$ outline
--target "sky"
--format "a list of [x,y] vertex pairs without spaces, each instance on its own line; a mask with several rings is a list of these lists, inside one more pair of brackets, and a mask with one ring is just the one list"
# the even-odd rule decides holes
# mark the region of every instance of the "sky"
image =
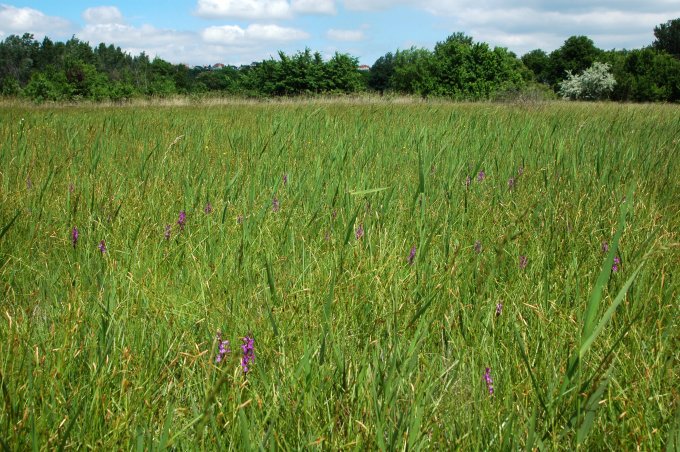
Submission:
[[602,49],[639,48],[653,43],[653,27],[680,16],[680,0],[479,0],[475,1],[451,0],[106,0],[99,2],[76,0],[5,0],[0,0],[0,40],[12,34],[33,33],[36,39],[66,40],[74,36],[95,46],[102,42],[115,45],[134,55],[143,51],[152,57],[157,56],[176,64],[205,65],[218,63],[240,65],[277,56],[279,50],[292,54],[307,47],[329,59],[336,51],[356,56],[361,64],[371,65],[385,53],[414,46],[433,49],[435,44],[455,32],[462,32],[476,40],[507,48],[519,55],[538,48],[549,52],[559,47],[571,35],[587,35]]

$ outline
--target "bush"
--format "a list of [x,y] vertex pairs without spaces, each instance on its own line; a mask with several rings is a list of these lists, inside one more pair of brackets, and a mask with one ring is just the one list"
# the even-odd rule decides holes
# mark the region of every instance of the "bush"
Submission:
[[565,98],[575,100],[579,99],[584,100],[598,100],[607,98],[614,88],[616,81],[610,71],[610,66],[606,63],[594,62],[592,66],[579,75],[575,75],[568,71],[567,74],[568,78],[559,83],[560,89],[559,93]]

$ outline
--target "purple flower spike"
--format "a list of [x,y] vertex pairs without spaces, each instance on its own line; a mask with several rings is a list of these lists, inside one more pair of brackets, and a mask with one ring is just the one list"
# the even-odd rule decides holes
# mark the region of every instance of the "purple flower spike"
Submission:
[[171,235],[171,225],[169,224],[168,223],[165,227],[164,232],[164,236],[165,240],[169,240]]
[[519,265],[520,269],[524,270],[528,264],[528,259],[525,255],[521,255],[519,258]]
[[282,180],[283,178],[283,182],[284,186],[287,186],[288,180],[288,175],[286,174],[284,174]]
[[601,248],[603,253],[607,253],[609,249],[609,246],[607,242],[603,240]]
[[230,342],[227,340],[222,340],[221,332],[218,331],[217,336],[218,347],[218,351],[215,359],[215,363],[218,364],[225,358],[225,356],[231,352],[230,346]]
[[466,189],[470,187],[471,181],[471,177],[468,175],[466,178],[465,183]]
[[243,215],[238,215],[237,218],[237,224],[242,224],[243,222]]
[[186,213],[183,209],[181,212],[180,210],[179,217],[177,223],[179,226],[181,231],[183,231],[185,227],[186,223]]
[[486,177],[486,175],[484,171],[482,170],[478,172],[477,178],[478,182],[482,182]]
[[510,177],[508,181],[508,188],[511,190],[513,190],[515,186],[515,183],[516,181],[514,177]]
[[275,196],[272,201],[272,211],[274,212],[278,212],[280,209],[280,205],[278,200]]
[[612,272],[617,273],[619,269],[619,265],[621,262],[620,258],[617,255],[614,259],[612,268]]
[[104,240],[101,240],[98,246],[98,248],[101,254],[105,254],[107,251],[106,245]]
[[476,241],[474,245],[474,249],[477,254],[480,254],[482,251],[482,245],[480,241],[478,241],[480,240]]
[[204,209],[204,213],[206,214],[209,214],[213,212],[213,208],[210,202],[209,202],[205,205]]
[[77,228],[77,227],[74,226],[72,230],[71,236],[72,244],[74,248],[76,247],[79,236],[79,232]]
[[503,305],[502,303],[498,303],[496,306],[495,316],[498,317],[502,314]]
[[490,369],[488,366],[485,371],[484,377],[487,387],[490,396],[494,395],[493,380],[490,373]]
[[254,343],[254,339],[252,335],[248,335],[242,338],[243,343],[241,346],[242,354],[241,365],[244,373],[246,374],[250,371],[249,365],[253,362],[255,358]]
[[355,233],[356,239],[359,240],[364,236],[364,230],[362,225],[360,224],[356,230]]
[[416,247],[417,246],[413,245],[410,251],[410,253],[408,257],[408,261],[409,265],[413,265],[416,255]]

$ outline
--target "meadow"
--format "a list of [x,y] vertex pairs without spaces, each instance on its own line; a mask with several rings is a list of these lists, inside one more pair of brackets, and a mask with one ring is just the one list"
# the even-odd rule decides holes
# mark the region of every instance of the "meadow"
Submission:
[[559,102],[527,104],[395,103],[377,102],[299,102],[127,107],[0,105],[0,446],[5,450],[311,449],[666,450],[680,448],[680,343],[678,270],[680,261],[680,108],[676,105],[633,105]]

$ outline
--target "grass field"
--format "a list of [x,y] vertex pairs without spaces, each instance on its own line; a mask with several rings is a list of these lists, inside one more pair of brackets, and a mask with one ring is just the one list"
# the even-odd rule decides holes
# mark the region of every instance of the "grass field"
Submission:
[[[680,282],[680,109],[677,105],[555,104],[306,103],[120,108],[0,106],[0,445],[4,450],[114,449],[451,449],[672,450],[680,446]],[[248,362],[243,364],[243,337],[252,338],[253,352],[246,343]]]

